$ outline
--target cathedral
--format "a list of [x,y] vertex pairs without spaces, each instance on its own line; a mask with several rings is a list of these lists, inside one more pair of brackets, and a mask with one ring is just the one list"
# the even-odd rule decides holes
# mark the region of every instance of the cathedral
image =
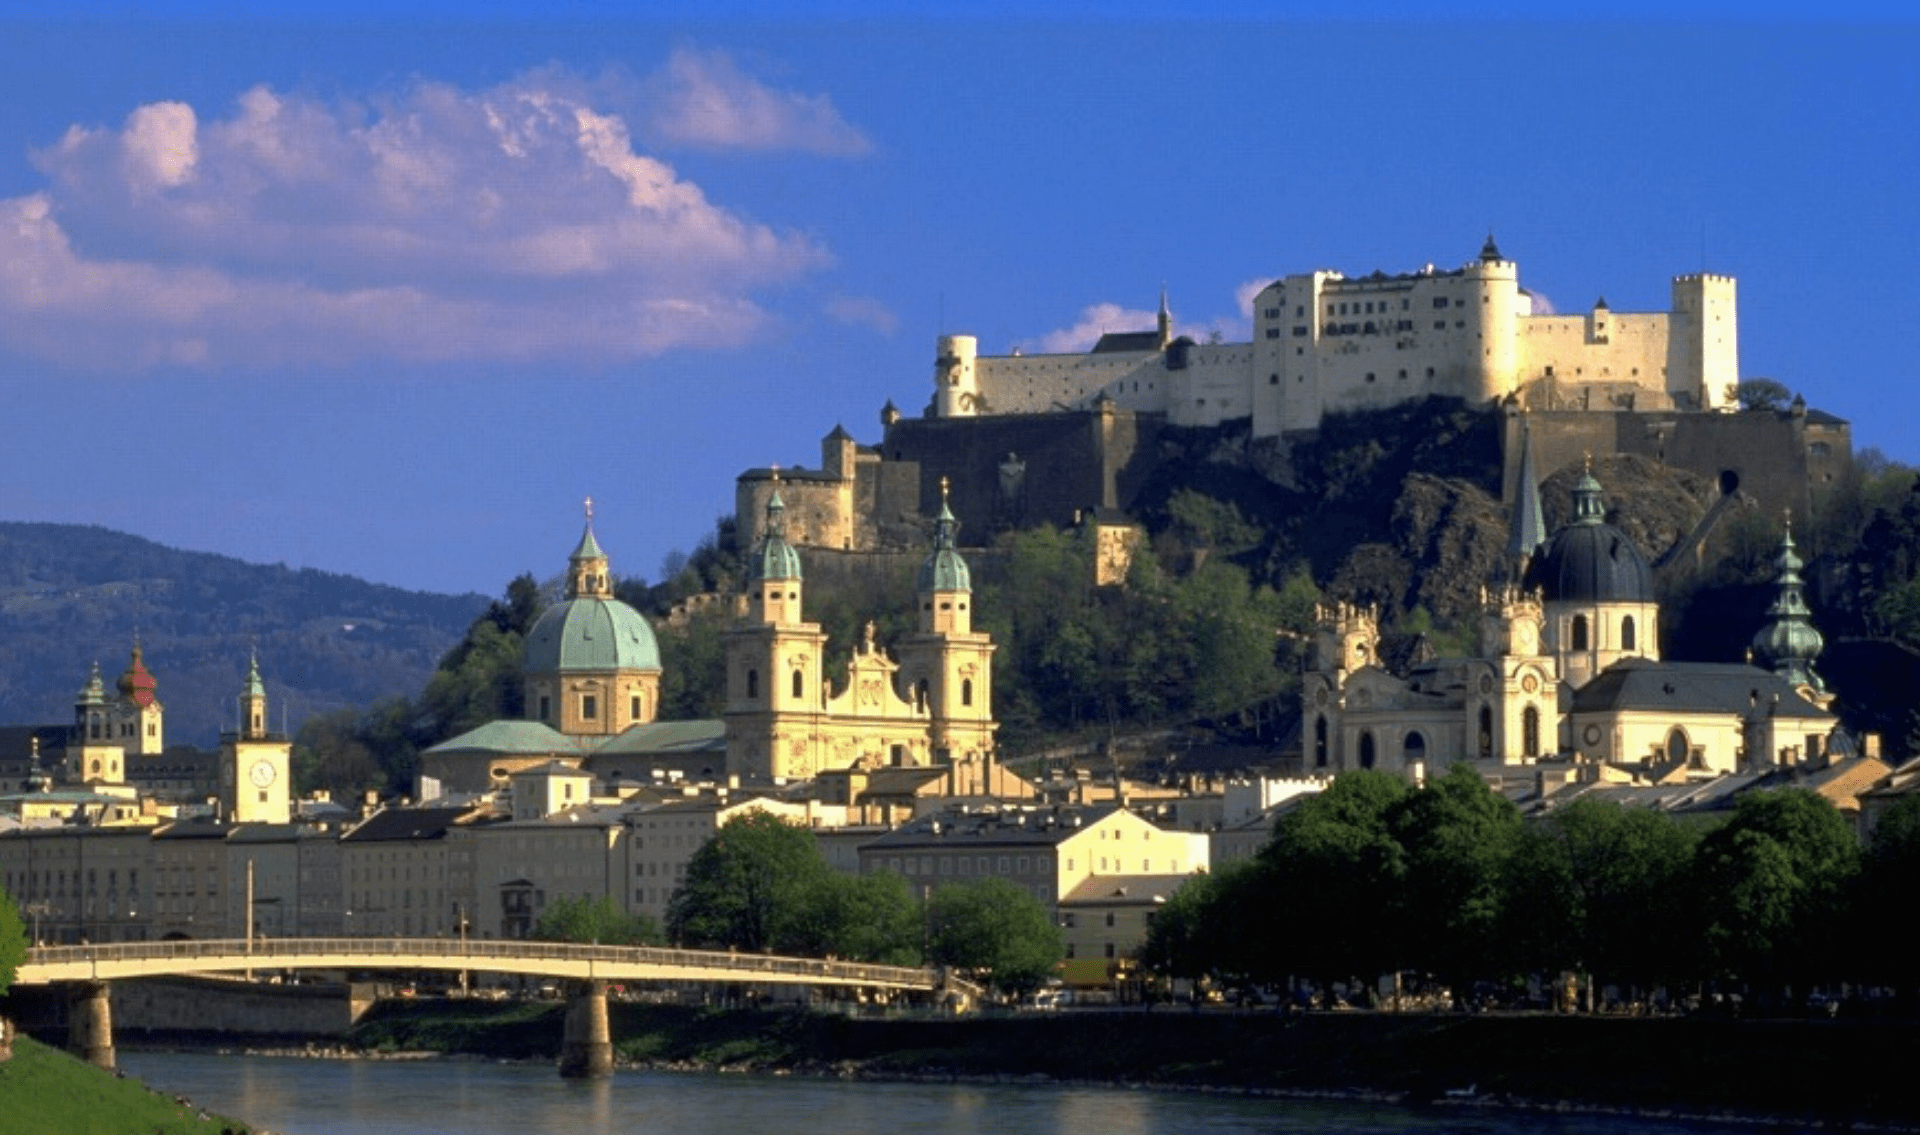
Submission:
[[1375,611],[1344,604],[1322,606],[1302,689],[1303,763],[1316,775],[1363,767],[1433,774],[1467,761],[1491,780],[1526,767],[1559,764],[1573,777],[1666,781],[1817,762],[1837,722],[1812,664],[1823,644],[1808,619],[1790,528],[1776,561],[1779,594],[1754,644],[1755,660],[1771,668],[1662,661],[1651,568],[1632,540],[1606,520],[1602,487],[1589,470],[1575,483],[1572,521],[1544,540],[1535,470],[1527,453],[1511,530],[1508,578],[1484,591],[1477,658],[1399,657],[1379,632]]
[[823,773],[898,768],[944,769],[954,791],[981,791],[1001,780],[994,764],[990,636],[973,631],[971,575],[956,542],[958,523],[943,497],[930,550],[917,574],[917,628],[888,650],[875,641],[871,622],[839,682],[826,672],[827,637],[819,624],[805,620],[803,561],[785,536],[784,507],[776,480],[759,538],[751,554],[739,614],[724,635],[726,701],[719,721],[657,721],[662,660],[655,634],[642,615],[614,596],[608,557],[595,536],[589,504],[586,529],[569,559],[565,599],[544,612],[527,635],[523,674],[528,721],[495,721],[435,746],[421,754],[421,773],[445,790],[476,792],[503,787],[514,774],[559,763],[614,781],[668,775],[764,784],[811,779]]

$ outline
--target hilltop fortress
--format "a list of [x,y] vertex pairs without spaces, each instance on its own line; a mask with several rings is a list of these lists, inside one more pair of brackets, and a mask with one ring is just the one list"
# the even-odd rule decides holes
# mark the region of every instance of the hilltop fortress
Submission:
[[1475,261],[1457,269],[1349,278],[1326,270],[1286,277],[1261,290],[1254,302],[1252,343],[1206,344],[1175,336],[1163,296],[1157,332],[1108,334],[1085,355],[981,356],[974,336],[952,335],[939,339],[934,415],[943,418],[1087,409],[1103,397],[1125,409],[1163,414],[1176,426],[1210,426],[1249,417],[1255,439],[1316,428],[1328,412],[1380,408],[1433,395],[1457,397],[1473,405],[1511,397],[1532,408],[1712,410],[1723,406],[1738,375],[1735,281],[1727,276],[1686,275],[1672,282],[1672,311],[1661,313],[1613,313],[1601,298],[1583,315],[1536,314],[1534,299],[1519,283],[1518,265],[1504,258],[1490,236]]
[[[1163,295],[1155,330],[1108,333],[1084,354],[981,355],[974,335],[943,335],[937,341],[932,398],[919,418],[885,407],[881,443],[867,447],[838,426],[823,442],[821,468],[782,470],[790,539],[803,546],[855,554],[919,548],[943,478],[979,544],[997,530],[1075,523],[1088,515],[1130,511],[1159,464],[1170,431],[1217,429],[1245,438],[1248,460],[1274,481],[1288,480],[1290,442],[1315,433],[1329,415],[1397,407],[1437,396],[1506,411],[1499,454],[1507,500],[1517,482],[1521,432],[1530,433],[1536,461],[1546,473],[1592,456],[1635,454],[1701,475],[1727,496],[1807,516],[1820,487],[1844,475],[1852,463],[1848,423],[1796,403],[1786,410],[1730,412],[1739,373],[1735,279],[1698,273],[1673,278],[1669,312],[1615,313],[1602,298],[1580,314],[1536,313],[1536,298],[1520,284],[1518,267],[1488,238],[1476,259],[1460,268],[1354,278],[1326,270],[1288,276],[1262,289],[1254,300],[1252,342],[1203,344],[1177,334]],[[749,469],[738,480],[735,516],[745,539],[758,539],[775,473]]]

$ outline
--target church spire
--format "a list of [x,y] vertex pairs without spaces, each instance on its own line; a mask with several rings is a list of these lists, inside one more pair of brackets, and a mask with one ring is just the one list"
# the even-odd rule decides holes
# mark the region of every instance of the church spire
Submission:
[[944,477],[940,481],[941,503],[936,519],[932,549],[920,568],[916,586],[921,605],[921,622],[923,631],[945,633],[971,633],[968,599],[971,590],[970,569],[957,547],[957,522],[949,506],[949,481]]
[[1532,559],[1547,538],[1543,511],[1538,489],[1539,480],[1532,450],[1530,429],[1523,417],[1521,461],[1510,524],[1507,555],[1515,581],[1523,577],[1526,563]]
[[1824,638],[1811,622],[1811,613],[1802,593],[1803,581],[1799,573],[1804,564],[1797,553],[1791,532],[1791,520],[1789,516],[1775,562],[1778,593],[1768,612],[1769,620],[1755,636],[1752,645],[1756,659],[1793,684],[1822,692],[1824,684],[1812,664],[1824,647]]
[[1160,350],[1165,351],[1172,342],[1172,320],[1166,287],[1164,282],[1161,291],[1157,319],[1158,345]]

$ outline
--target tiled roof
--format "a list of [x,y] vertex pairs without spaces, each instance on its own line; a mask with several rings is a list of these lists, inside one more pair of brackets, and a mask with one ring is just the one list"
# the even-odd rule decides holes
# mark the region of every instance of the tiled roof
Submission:
[[1615,663],[1574,693],[1570,710],[1575,713],[1634,711],[1746,714],[1753,706],[1769,707],[1774,717],[1824,719],[1829,716],[1800,695],[1792,686],[1773,673],[1742,665],[1658,662],[1634,658]]

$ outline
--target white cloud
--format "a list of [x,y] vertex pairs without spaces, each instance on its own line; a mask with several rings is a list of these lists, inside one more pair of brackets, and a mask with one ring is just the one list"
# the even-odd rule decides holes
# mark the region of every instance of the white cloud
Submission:
[[885,334],[891,334],[897,330],[899,321],[897,315],[880,301],[868,297],[838,296],[828,300],[825,308],[826,314],[838,323],[865,326]]
[[676,348],[737,346],[770,321],[753,292],[821,270],[832,258],[815,239],[744,220],[657,157],[637,150],[625,119],[589,103],[575,85],[541,74],[478,93],[427,82],[371,107],[339,106],[262,87],[243,93],[225,117],[204,118],[182,102],[136,107],[119,130],[77,127],[33,157],[50,182],[41,192],[0,201],[0,343],[82,367],[117,368],[169,363],[223,366],[387,359],[430,361],[632,360]]
[[651,131],[669,143],[719,149],[794,150],[832,156],[858,156],[871,150],[870,140],[844,120],[828,97],[772,90],[742,72],[727,53],[679,49],[672,56],[664,73],[650,84],[660,104],[650,119]]

